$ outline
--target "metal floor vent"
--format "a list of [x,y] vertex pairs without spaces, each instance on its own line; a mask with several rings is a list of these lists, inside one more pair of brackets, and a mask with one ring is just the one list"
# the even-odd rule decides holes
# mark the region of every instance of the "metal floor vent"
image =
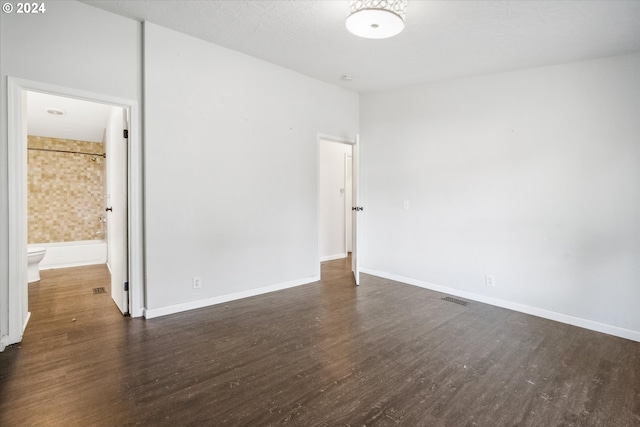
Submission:
[[97,288],[93,288],[93,293],[94,295],[98,294],[102,294],[107,293],[106,289],[103,287],[99,287]]
[[442,298],[443,300],[461,305],[465,306],[469,303],[466,301],[447,296]]

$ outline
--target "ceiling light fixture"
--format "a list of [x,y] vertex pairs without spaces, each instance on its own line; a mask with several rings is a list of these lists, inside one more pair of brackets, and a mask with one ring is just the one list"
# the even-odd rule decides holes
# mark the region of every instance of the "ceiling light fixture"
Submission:
[[389,38],[398,34],[404,29],[404,22],[407,0],[351,0],[350,5],[350,13],[346,20],[346,28],[353,34],[364,38],[377,39]]

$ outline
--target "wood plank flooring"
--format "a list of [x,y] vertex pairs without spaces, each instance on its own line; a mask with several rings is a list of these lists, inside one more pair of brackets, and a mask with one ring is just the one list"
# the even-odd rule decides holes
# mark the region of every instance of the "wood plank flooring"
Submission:
[[640,343],[610,336],[471,301],[466,307],[442,300],[442,294],[363,274],[361,287],[354,287],[346,259],[322,264],[322,282],[147,321],[122,317],[108,294],[92,294],[93,287],[109,287],[106,266],[43,271],[41,282],[29,285],[31,319],[22,343],[0,352],[0,426],[113,426],[117,425],[190,426],[575,426],[640,426]]

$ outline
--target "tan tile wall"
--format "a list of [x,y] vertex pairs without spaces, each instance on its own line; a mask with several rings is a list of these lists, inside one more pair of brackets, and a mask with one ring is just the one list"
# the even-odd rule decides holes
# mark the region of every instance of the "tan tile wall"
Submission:
[[[103,240],[105,230],[99,218],[104,215],[105,158],[78,154],[28,150],[28,240],[29,244],[91,240]],[[95,153],[104,153],[105,149],[104,144],[99,143],[32,136],[28,136],[28,147]]]

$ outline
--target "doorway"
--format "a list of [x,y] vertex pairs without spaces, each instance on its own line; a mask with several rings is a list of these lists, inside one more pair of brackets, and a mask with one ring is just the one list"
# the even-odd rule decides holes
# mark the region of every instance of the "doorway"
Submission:
[[[120,304],[116,303],[123,312],[129,312],[133,318],[143,315],[143,306],[142,235],[141,150],[140,143],[138,105],[137,101],[129,100],[62,87],[10,77],[8,81],[9,145],[9,279],[8,334],[3,340],[6,345],[20,342],[30,316],[28,308],[27,265],[28,232],[27,215],[27,190],[28,178],[27,174],[28,130],[28,100],[30,92],[44,94],[105,105],[112,107],[110,118],[113,127],[120,127],[119,132],[123,140],[125,135],[123,131],[128,125],[128,142],[125,146],[125,165],[120,164],[120,169],[126,171],[125,183],[126,193],[124,197],[127,207],[124,211],[126,233],[122,247],[126,249],[123,258],[123,269],[129,283],[122,286],[123,295],[126,285],[130,291]],[[104,197],[102,201],[106,207],[111,198]]]
[[38,270],[106,264],[111,274],[110,294],[122,314],[128,314],[128,294],[124,287],[127,279],[127,143],[123,131],[128,120],[128,110],[122,107],[27,90],[27,208],[28,248],[41,248],[46,251]]
[[319,189],[320,211],[320,258],[321,262],[345,258],[350,251],[348,247],[347,230],[351,228],[352,216],[352,203],[351,199],[352,189],[347,187],[347,182],[352,183],[352,178],[347,176],[347,170],[346,159],[352,157],[352,145],[323,140],[320,145],[319,154]]
[[359,284],[359,268],[357,252],[357,210],[358,202],[357,171],[358,137],[354,141],[326,135],[318,135],[318,225],[319,232],[318,243],[319,263],[334,260],[351,257],[352,270],[356,284]]

